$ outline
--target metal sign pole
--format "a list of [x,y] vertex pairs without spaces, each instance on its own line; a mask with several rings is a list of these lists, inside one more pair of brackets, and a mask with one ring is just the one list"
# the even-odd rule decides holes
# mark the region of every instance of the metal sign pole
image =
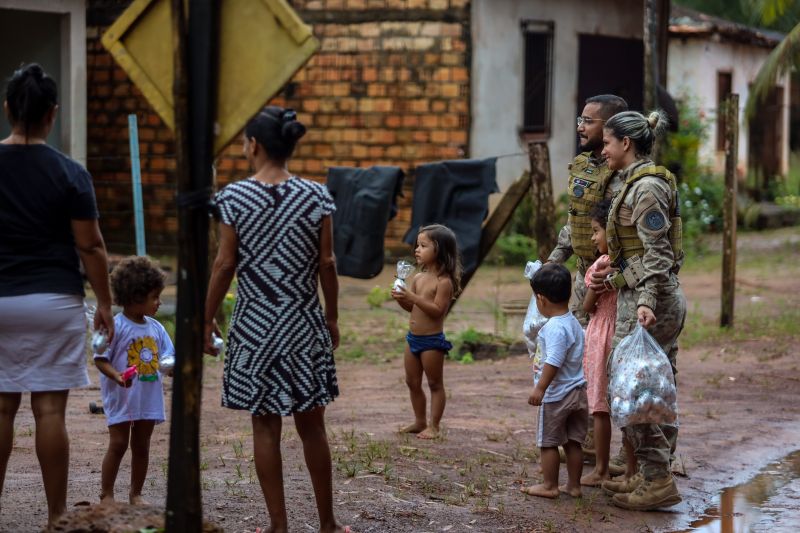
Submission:
[[132,180],[134,211],[135,223],[136,253],[139,257],[146,255],[142,191],[140,154],[138,134],[137,117],[135,114],[128,114],[129,138]]

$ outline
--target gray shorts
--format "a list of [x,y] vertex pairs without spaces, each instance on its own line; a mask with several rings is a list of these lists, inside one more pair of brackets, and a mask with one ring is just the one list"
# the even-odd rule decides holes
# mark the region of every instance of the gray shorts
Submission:
[[537,446],[541,448],[557,447],[565,444],[570,440],[580,444],[584,442],[588,427],[588,403],[586,385],[571,390],[562,400],[540,404],[539,417],[537,428]]

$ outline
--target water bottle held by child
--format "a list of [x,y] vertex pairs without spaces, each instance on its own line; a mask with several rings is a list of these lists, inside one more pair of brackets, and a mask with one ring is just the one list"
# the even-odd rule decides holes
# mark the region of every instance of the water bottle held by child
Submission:
[[414,269],[414,266],[410,263],[404,260],[402,260],[397,262],[397,271],[396,278],[393,284],[393,290],[398,291],[406,289],[406,283],[405,281]]

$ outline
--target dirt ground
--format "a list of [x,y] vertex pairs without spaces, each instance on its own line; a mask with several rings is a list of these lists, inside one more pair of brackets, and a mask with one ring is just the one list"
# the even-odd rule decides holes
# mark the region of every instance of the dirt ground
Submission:
[[[535,412],[526,402],[531,383],[528,356],[520,355],[469,364],[446,362],[445,377],[448,399],[442,440],[430,443],[396,433],[396,428],[411,418],[400,353],[406,317],[392,302],[370,311],[365,296],[374,285],[390,286],[391,267],[374,281],[342,279],[341,325],[344,337],[337,364],[341,395],[328,409],[327,418],[333,452],[335,508],[339,520],[357,532],[444,531],[673,531],[682,529],[709,507],[720,489],[744,481],[764,465],[796,449],[800,430],[798,354],[797,294],[800,290],[800,228],[741,236],[737,286],[737,324],[731,333],[718,332],[720,278],[718,264],[713,258],[686,265],[681,277],[690,304],[683,348],[679,355],[680,434],[678,452],[688,476],[676,478],[685,501],[666,512],[640,513],[615,509],[598,489],[585,489],[583,498],[547,501],[522,495],[519,488],[538,479],[534,442]],[[210,360],[205,372],[201,450],[205,518],[231,532],[250,532],[269,523],[254,469],[249,416],[219,407],[222,364]],[[15,446],[8,469],[0,514],[1,531],[38,531],[46,521],[45,500],[34,450],[33,418],[26,398],[16,422]],[[92,387],[72,392],[68,408],[68,425],[71,441],[69,507],[97,502],[101,461],[108,439],[103,415],[90,415],[87,404],[99,400],[98,375],[92,368]],[[450,336],[470,326],[482,331],[501,330],[514,322],[498,312],[502,302],[528,299],[530,294],[520,269],[481,268],[446,324]],[[299,440],[289,418],[284,421],[284,475],[292,531],[315,531],[318,522]],[[156,427],[145,497],[158,506],[165,501],[169,423]],[[117,485],[118,500],[126,496],[129,467],[124,463]]]

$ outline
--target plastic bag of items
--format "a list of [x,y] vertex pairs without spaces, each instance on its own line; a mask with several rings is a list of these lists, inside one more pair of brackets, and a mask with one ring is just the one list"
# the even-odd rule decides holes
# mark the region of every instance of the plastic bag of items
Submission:
[[[537,336],[539,331],[547,321],[547,318],[541,315],[537,308],[535,296],[532,294],[523,324],[523,333],[530,358],[533,357],[536,351],[537,343]],[[524,272],[524,276],[530,281],[542,266],[541,260],[527,263]]]
[[608,390],[610,401],[611,418],[618,427],[624,427],[634,424],[671,424],[677,421],[677,403],[675,381],[669,360],[657,342],[641,325],[637,324],[635,330],[621,341],[611,355]]

